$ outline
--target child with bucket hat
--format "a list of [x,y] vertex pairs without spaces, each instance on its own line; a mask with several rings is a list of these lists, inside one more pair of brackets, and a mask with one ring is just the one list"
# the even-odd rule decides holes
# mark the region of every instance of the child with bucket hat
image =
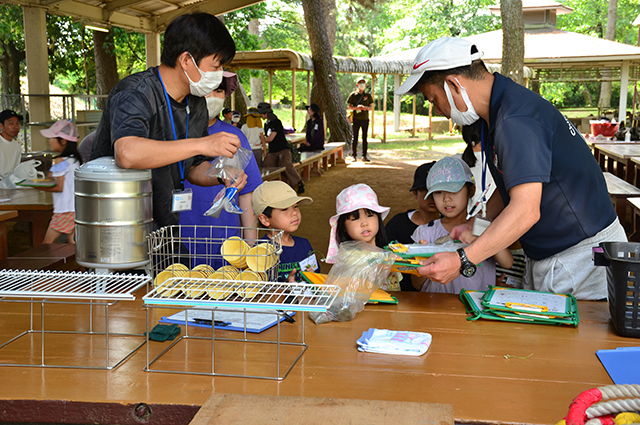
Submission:
[[68,243],[75,244],[74,238],[75,230],[74,179],[74,171],[82,164],[82,160],[77,151],[78,132],[72,121],[66,120],[59,120],[48,129],[40,130],[41,135],[48,138],[52,151],[59,153],[50,170],[50,176],[54,178],[55,186],[51,187],[35,187],[40,190],[52,192],[53,202],[53,214],[43,241],[44,244],[52,244],[63,234],[67,235]]
[[[305,238],[292,235],[298,230],[302,217],[299,207],[300,204],[309,204],[314,201],[309,197],[301,197],[287,184],[281,181],[269,181],[263,183],[253,192],[251,203],[254,213],[258,220],[265,228],[284,231],[282,238],[282,252],[280,256],[280,264],[278,272],[278,281],[287,282],[301,281],[300,271],[307,271],[320,272],[319,266],[313,249],[309,241]],[[270,234],[265,237],[270,239]]]
[[[391,208],[379,205],[376,193],[367,184],[355,184],[341,191],[336,200],[336,214],[330,218],[331,231],[326,263],[335,263],[340,243],[348,241],[362,241],[381,248],[389,243],[383,222]],[[401,274],[393,273],[380,289],[396,291],[400,290],[400,284]]]
[[[427,177],[427,196],[433,195],[437,210],[442,214],[442,218],[418,227],[412,236],[413,240],[420,243],[431,243],[444,236],[448,235],[454,227],[471,223],[466,218],[468,204],[475,192],[475,180],[471,171],[466,163],[457,157],[445,157],[438,161],[431,169]],[[420,287],[422,292],[459,293],[461,289],[485,291],[490,285],[494,285],[496,281],[495,268],[495,260],[504,268],[510,268],[513,262],[513,258],[507,248],[481,263],[470,277],[459,276],[448,284],[444,284],[426,279],[422,276],[412,276],[414,288]]]

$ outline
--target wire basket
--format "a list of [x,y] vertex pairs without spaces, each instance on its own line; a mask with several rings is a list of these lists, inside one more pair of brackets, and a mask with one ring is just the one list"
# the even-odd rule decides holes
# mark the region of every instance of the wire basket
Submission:
[[[279,230],[271,234],[272,230],[225,226],[174,225],[161,228],[148,236],[148,250],[155,289],[165,282],[175,282],[176,278],[201,280],[203,279],[261,281],[276,282],[278,277],[279,256],[282,251],[281,242],[283,231]],[[175,294],[181,289],[171,290],[167,288],[168,295]],[[268,231],[271,237],[265,237]]]
[[619,335],[640,338],[640,244],[627,242],[604,242],[600,244],[600,249],[594,247],[594,264],[601,266],[607,266],[608,298],[610,314],[615,328]]

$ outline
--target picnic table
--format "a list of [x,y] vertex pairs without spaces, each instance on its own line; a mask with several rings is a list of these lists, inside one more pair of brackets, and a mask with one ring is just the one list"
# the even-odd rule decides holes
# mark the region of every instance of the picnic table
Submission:
[[306,139],[306,134],[304,133],[288,133],[290,134],[286,134],[286,136],[287,140],[291,142],[293,145],[297,147],[303,143]]
[[42,244],[53,210],[53,203],[51,194],[31,188],[21,188],[19,189],[0,189],[0,206],[0,211],[10,211],[15,210],[18,212],[18,216],[9,220],[14,221],[18,221],[29,223],[31,244],[34,248]]
[[638,143],[598,143],[594,144],[594,152],[602,170],[614,173],[619,177],[632,184],[635,182],[635,166],[629,166],[630,159],[634,157],[640,157],[640,142]]
[[[4,422],[56,422],[48,419],[78,420],[80,414],[90,411],[109,423],[126,423],[137,403],[147,403],[154,413],[177,420],[179,414],[194,406],[202,406],[212,394],[243,394],[439,403],[452,405],[456,422],[482,424],[553,424],[565,416],[572,400],[583,391],[613,383],[595,354],[597,350],[637,346],[638,339],[620,337],[614,333],[607,302],[578,301],[580,321],[579,327],[490,321],[486,320],[468,321],[464,305],[456,295],[412,292],[393,293],[400,300],[398,305],[369,304],[351,321],[318,325],[306,323],[308,349],[283,381],[166,373],[148,373],[143,371],[146,359],[143,351],[139,351],[117,369],[110,371],[29,367],[2,367],[3,384],[0,388],[0,419]],[[434,339],[428,353],[421,357],[399,356],[357,352],[356,340],[369,328],[430,332]],[[223,344],[215,346],[216,368],[233,368],[250,371],[273,367],[275,349],[268,344]],[[191,340],[185,345],[176,345],[166,355],[169,369],[184,366],[188,371],[205,370],[211,363],[211,342]],[[60,336],[62,344],[47,336],[54,344],[48,355],[62,362],[86,362],[90,356],[104,356],[104,346],[81,343],[81,336]],[[140,290],[135,301],[120,304],[109,311],[113,331],[140,332],[145,329],[146,318]],[[19,327],[29,325],[29,305],[7,303],[0,315],[0,342],[9,339]],[[55,326],[65,329],[87,315],[85,306],[51,305],[48,309],[56,317]],[[0,350],[0,363],[25,362],[40,358],[40,345],[33,348]],[[280,327],[283,339],[287,341],[299,337],[303,312],[295,315],[296,323],[285,323]],[[211,329],[190,327],[189,335],[211,336]],[[151,313],[153,322],[176,311],[160,309]],[[169,343],[150,342],[153,353],[160,353]],[[263,339],[275,338],[277,328],[271,328],[258,335]],[[233,331],[215,330],[217,337],[223,338]],[[104,316],[101,311],[96,320],[104,324]],[[137,343],[122,340],[122,346]]]

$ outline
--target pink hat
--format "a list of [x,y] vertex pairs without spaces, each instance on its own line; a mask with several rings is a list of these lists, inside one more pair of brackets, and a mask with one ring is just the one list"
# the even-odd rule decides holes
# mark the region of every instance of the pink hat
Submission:
[[225,93],[225,97],[229,96],[235,91],[238,86],[238,77],[236,73],[231,72],[227,71],[223,71],[223,77],[225,80],[226,86]]
[[70,120],[64,119],[65,120],[60,120],[55,123],[49,129],[39,130],[43,137],[50,138],[62,138],[69,141],[77,142],[78,138],[78,133],[76,128]]
[[337,214],[330,218],[331,232],[329,245],[326,262],[333,264],[338,251],[337,232],[337,223],[340,216],[349,213],[362,209],[367,209],[381,214],[383,220],[387,217],[390,207],[383,207],[379,205],[376,193],[367,184],[357,184],[349,187],[340,192],[336,199],[336,208]]

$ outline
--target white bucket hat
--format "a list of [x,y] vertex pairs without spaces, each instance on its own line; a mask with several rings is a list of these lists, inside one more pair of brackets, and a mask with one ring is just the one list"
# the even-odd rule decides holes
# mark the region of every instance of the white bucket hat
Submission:
[[353,212],[362,209],[368,209],[381,214],[383,221],[389,213],[390,207],[380,207],[376,193],[366,184],[356,184],[342,190],[336,199],[336,214],[330,218],[331,232],[329,245],[326,262],[333,264],[338,251],[337,232],[337,226],[338,220],[341,215]]
[[442,37],[425,45],[418,53],[414,61],[411,73],[402,85],[395,91],[395,95],[414,94],[418,91],[416,85],[424,73],[428,71],[446,70],[469,65],[475,60],[479,59],[483,56],[483,52],[478,51],[474,53],[470,52],[475,45],[469,41],[461,38]]

